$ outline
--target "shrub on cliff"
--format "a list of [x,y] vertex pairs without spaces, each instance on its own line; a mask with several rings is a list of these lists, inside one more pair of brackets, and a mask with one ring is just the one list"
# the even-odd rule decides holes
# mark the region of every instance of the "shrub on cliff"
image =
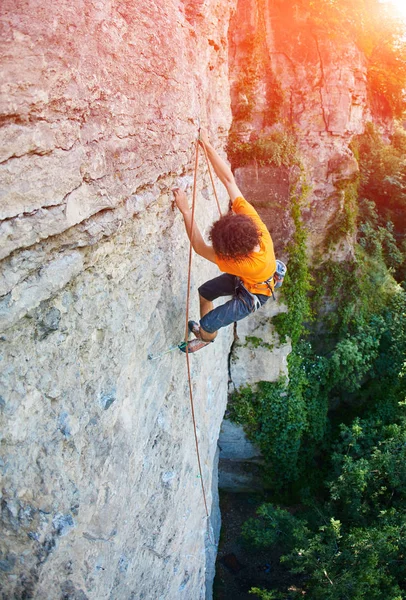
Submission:
[[293,135],[286,131],[284,132],[275,132],[259,137],[248,142],[242,141],[238,132],[230,132],[227,149],[228,157],[232,165],[233,169],[255,162],[262,166],[270,165],[278,167],[289,167],[299,162],[296,141]]

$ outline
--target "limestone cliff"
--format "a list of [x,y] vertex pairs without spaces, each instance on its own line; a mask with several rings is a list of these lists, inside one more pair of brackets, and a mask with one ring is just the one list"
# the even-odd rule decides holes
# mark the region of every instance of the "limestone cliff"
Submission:
[[[212,577],[213,553],[203,501],[189,405],[185,357],[178,351],[152,362],[147,357],[183,340],[188,246],[181,216],[171,208],[171,186],[190,183],[198,117],[205,121],[220,152],[231,121],[227,73],[227,29],[232,2],[213,0],[156,2],[126,1],[17,2],[2,1],[1,131],[1,324],[2,534],[0,564],[1,598],[142,599],[204,598]],[[218,434],[227,399],[227,357],[231,332],[224,331],[210,352],[193,357],[192,372],[204,483],[210,511],[217,482],[212,480]],[[217,211],[203,166],[200,171],[197,221],[204,229],[215,219]],[[192,314],[197,316],[197,285],[217,272],[214,266],[196,258],[193,273]]]

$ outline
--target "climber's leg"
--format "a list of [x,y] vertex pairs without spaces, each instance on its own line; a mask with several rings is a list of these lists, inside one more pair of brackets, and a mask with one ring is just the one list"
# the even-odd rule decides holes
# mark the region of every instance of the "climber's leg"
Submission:
[[[219,329],[244,318],[257,310],[258,306],[263,305],[269,298],[264,295],[254,295],[248,292],[237,277],[226,274],[208,282],[199,288],[199,292],[201,299],[201,308],[200,333],[202,340],[211,341],[215,338]],[[231,294],[232,298],[224,304],[213,309],[212,301],[217,297]],[[234,290],[230,285],[233,284]]]
[[[203,284],[199,289],[200,307],[201,312],[200,327],[195,321],[189,321],[189,329],[198,337],[188,342],[188,352],[192,353],[197,351],[213,342],[219,329],[244,318],[254,312],[268,300],[268,296],[258,294],[254,295],[248,292],[237,277],[228,274],[224,274]],[[215,308],[213,306],[213,300],[221,296],[229,296],[233,296],[230,300]]]
[[[201,319],[210,312],[214,310],[214,306],[212,301],[207,300],[199,294],[200,306],[200,313]],[[213,341],[217,335],[217,330],[212,333],[207,332],[206,330],[202,328],[200,323],[200,337],[205,341]]]
[[[235,292],[237,283],[237,279],[235,276],[228,274],[224,274],[208,281],[199,287],[200,315],[201,320],[214,310],[213,300],[219,297],[226,296],[232,296]],[[200,320],[200,338],[206,341],[213,341],[217,335],[217,330],[209,331],[203,327]]]

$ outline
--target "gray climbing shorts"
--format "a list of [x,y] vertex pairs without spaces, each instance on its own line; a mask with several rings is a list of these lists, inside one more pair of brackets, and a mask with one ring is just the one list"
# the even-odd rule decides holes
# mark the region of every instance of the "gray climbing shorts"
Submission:
[[230,300],[209,312],[200,321],[200,325],[205,332],[209,333],[214,333],[219,329],[244,318],[258,309],[269,299],[269,296],[258,294],[252,294],[246,289],[239,278],[233,275],[228,274],[224,274],[208,281],[199,287],[199,294],[206,300],[212,301],[219,297],[226,296],[233,296]]

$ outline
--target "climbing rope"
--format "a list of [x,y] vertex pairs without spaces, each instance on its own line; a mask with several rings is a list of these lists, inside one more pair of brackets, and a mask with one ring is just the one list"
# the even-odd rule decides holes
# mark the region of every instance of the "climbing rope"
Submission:
[[[200,128],[199,126],[199,135],[196,141],[193,185],[192,203],[191,228],[189,251],[188,271],[187,292],[186,307],[185,332],[186,358],[191,412],[194,430],[195,443],[201,484],[206,515],[209,519],[209,514],[203,477],[201,463],[197,433],[193,395],[193,390],[190,365],[190,361],[187,343],[189,334],[188,324],[189,320],[190,295],[193,247],[192,242],[195,223],[195,210],[197,187],[197,178],[199,158],[199,150]],[[203,144],[204,153],[217,205],[220,216],[222,215],[207,153],[205,146]]]
[[[222,214],[216,190],[212,173],[209,159],[207,153],[206,147],[203,144],[203,148],[206,161],[209,174],[212,185],[213,190],[217,206],[220,218]],[[197,142],[198,146],[199,142]]]

